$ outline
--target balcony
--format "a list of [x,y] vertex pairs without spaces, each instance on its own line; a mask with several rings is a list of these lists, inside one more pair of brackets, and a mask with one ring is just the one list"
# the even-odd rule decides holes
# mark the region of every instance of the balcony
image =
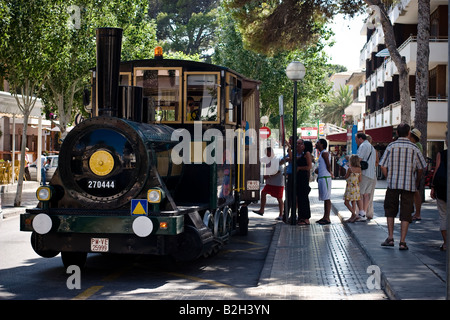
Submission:
[[377,86],[377,77],[375,73],[373,74],[369,77],[370,84],[370,88],[371,92],[376,92]]
[[377,69],[376,72],[376,86],[379,87],[384,87],[385,76],[384,78],[385,72],[384,65],[383,65]]
[[[398,20],[403,16],[404,16],[407,10],[405,9],[414,9],[412,8],[407,8],[411,5],[413,5],[417,8],[417,0],[414,1],[410,0],[401,0],[398,4],[394,6],[394,7],[389,13],[389,17],[391,21],[393,24],[399,22]],[[416,10],[417,13],[417,9]]]
[[358,90],[358,101],[363,102],[367,101],[366,100],[366,96],[365,91],[366,93],[365,89],[366,91],[365,85],[362,85]]
[[371,94],[371,85],[370,78],[366,80],[364,88],[365,88],[365,94],[366,96],[370,96]]
[[400,117],[401,111],[399,101],[398,103],[393,104],[366,116],[365,119],[365,129],[374,129],[388,126],[397,125],[400,123]]
[[[430,97],[428,101],[428,122],[447,122],[448,104],[447,99],[444,98]],[[413,98],[411,105],[411,119],[414,119],[415,115],[415,101]]]
[[[389,126],[395,126],[401,123],[401,106],[400,102],[396,102],[382,109],[367,115],[366,115],[364,119],[365,129],[372,129],[384,127]],[[433,97],[428,100],[428,122],[438,122],[447,123],[448,103],[447,98],[441,98]],[[411,102],[411,119],[414,120],[415,114],[415,102],[414,97]]]
[[[448,64],[448,37],[442,37],[440,38],[430,39],[429,46],[430,46],[429,67],[430,70],[440,64]],[[411,36],[398,48],[400,55],[404,57],[408,67],[410,71],[410,75],[414,75],[416,70],[417,56],[417,37]],[[384,63],[385,67],[385,81],[390,81],[393,75],[399,74],[397,68],[391,58],[387,58]]]

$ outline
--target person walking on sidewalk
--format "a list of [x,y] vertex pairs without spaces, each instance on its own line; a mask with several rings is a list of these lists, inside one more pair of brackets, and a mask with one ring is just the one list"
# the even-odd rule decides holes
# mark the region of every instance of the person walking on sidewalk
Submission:
[[385,215],[387,219],[388,233],[388,238],[380,245],[385,246],[394,246],[394,240],[393,236],[394,226],[394,219],[397,215],[400,206],[400,211],[401,231],[399,247],[400,250],[408,250],[406,243],[406,237],[409,225],[412,221],[412,213],[414,210],[414,194],[419,184],[423,171],[426,166],[426,162],[422,154],[415,144],[407,139],[411,128],[408,124],[402,123],[397,126],[398,139],[388,145],[380,161],[381,169],[387,180],[387,187],[384,205]]
[[345,176],[346,182],[346,187],[344,195],[344,203],[351,213],[351,217],[344,222],[348,222],[352,223],[358,220],[358,216],[356,213],[357,208],[361,208],[362,204],[360,190],[360,183],[362,176],[359,157],[356,155],[351,155],[349,161],[349,166],[347,172]]
[[318,185],[319,196],[319,200],[324,201],[324,216],[316,222],[322,225],[330,224],[331,200],[331,192],[332,184],[331,186],[332,178],[331,167],[330,163],[329,154],[326,150],[327,146],[327,141],[324,139],[319,139],[316,144],[316,148],[320,153],[318,161],[318,167],[315,171],[318,175],[317,179]]
[[356,133],[356,144],[358,145],[358,149],[357,154],[361,161],[366,161],[368,165],[366,169],[362,168],[362,177],[360,185],[360,189],[363,207],[359,208],[358,221],[366,221],[366,213],[368,209],[370,197],[371,192],[374,185],[375,175],[375,171],[376,151],[367,139],[367,136],[363,133]]
[[[436,161],[436,169],[433,175],[430,197],[437,200],[437,206],[439,214],[440,224],[440,229],[443,240],[443,244],[439,247],[442,252],[447,250],[446,244],[447,214],[447,153],[447,149],[441,151],[437,154]],[[447,144],[447,132],[445,133],[446,139],[446,146]]]
[[269,146],[266,150],[267,159],[262,162],[266,163],[266,175],[264,177],[266,183],[261,193],[261,202],[259,210],[253,210],[253,212],[262,216],[264,213],[266,203],[267,195],[268,194],[277,199],[279,208],[279,214],[278,219],[282,219],[283,215],[284,204],[283,200],[284,184],[284,180],[282,163],[284,163],[283,158],[282,160],[274,158],[274,150]]

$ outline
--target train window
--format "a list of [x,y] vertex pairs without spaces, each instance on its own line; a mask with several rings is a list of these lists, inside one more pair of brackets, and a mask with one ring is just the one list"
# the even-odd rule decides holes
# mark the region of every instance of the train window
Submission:
[[181,89],[180,82],[181,68],[150,68],[135,68],[134,71],[135,78],[134,85],[143,87],[143,97],[148,99],[154,107],[154,118],[156,122],[169,123],[181,123]]
[[212,123],[219,123],[219,111],[220,92],[219,88],[220,74],[219,72],[185,72],[185,105],[184,122],[200,121]]
[[238,90],[237,79],[234,75],[228,74],[227,81],[227,101],[226,116],[225,114],[226,119],[226,123],[230,123],[235,124],[236,122],[237,110],[237,106],[240,99],[239,98]]
[[119,85],[124,86],[131,86],[131,72],[120,72],[119,81]]

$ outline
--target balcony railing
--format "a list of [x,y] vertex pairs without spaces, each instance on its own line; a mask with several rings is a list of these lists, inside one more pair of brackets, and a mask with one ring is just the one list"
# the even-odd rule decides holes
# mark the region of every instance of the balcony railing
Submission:
[[[370,114],[366,114],[363,118],[359,117],[355,117],[355,124],[359,124],[363,121],[366,129],[371,129],[389,126],[395,126],[401,123],[401,105],[399,101],[387,106]],[[428,101],[428,121],[439,122],[447,122],[448,103],[448,99],[445,97],[431,97]],[[414,119],[415,113],[415,97],[411,97],[411,119]]]

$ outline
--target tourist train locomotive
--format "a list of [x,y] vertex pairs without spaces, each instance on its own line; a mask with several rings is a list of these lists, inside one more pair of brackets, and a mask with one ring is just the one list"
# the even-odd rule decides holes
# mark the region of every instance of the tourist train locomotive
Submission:
[[53,257],[61,253],[64,265],[84,265],[88,252],[103,252],[123,254],[141,254],[170,255],[181,261],[192,260],[215,251],[228,241],[233,229],[245,235],[248,230],[248,204],[259,200],[259,137],[254,133],[259,131],[259,82],[247,78],[227,68],[200,62],[165,59],[159,54],[154,59],[120,62],[122,30],[114,28],[97,29],[97,67],[92,73],[93,82],[91,116],[74,127],[64,139],[60,152],[59,166],[49,184],[37,190],[38,206],[21,215],[21,231],[32,231],[31,241],[33,249],[42,257]]

